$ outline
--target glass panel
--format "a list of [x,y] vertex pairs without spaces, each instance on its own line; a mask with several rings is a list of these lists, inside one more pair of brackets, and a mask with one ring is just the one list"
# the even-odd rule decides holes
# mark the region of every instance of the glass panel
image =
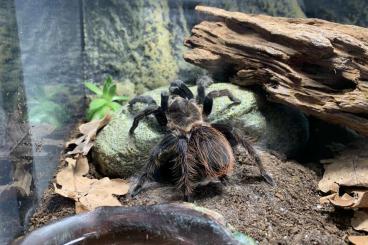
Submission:
[[33,212],[35,205],[42,195],[56,169],[64,141],[76,121],[83,118],[84,104],[84,88],[81,82],[83,73],[82,66],[81,23],[79,1],[69,0],[56,0],[20,1],[0,0],[0,100],[0,244],[6,243],[16,235],[22,232]]

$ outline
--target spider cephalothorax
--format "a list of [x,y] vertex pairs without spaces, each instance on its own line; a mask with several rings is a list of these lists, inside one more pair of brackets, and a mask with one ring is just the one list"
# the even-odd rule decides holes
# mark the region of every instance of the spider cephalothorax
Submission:
[[254,149],[239,132],[241,132],[229,125],[221,124],[212,124],[206,121],[207,117],[212,112],[213,99],[217,97],[226,96],[235,104],[239,104],[241,101],[234,97],[228,89],[209,92],[206,96],[205,91],[206,84],[209,80],[208,76],[198,80],[197,85],[197,96],[195,99],[193,94],[183,82],[178,80],[171,83],[169,89],[170,93],[166,92],[162,92],[161,97],[161,104],[159,107],[155,100],[148,96],[138,96],[130,101],[129,106],[132,107],[135,103],[140,102],[149,104],[146,109],[140,112],[135,116],[133,124],[130,130],[130,134],[133,134],[140,120],[149,115],[153,114],[156,118],[159,124],[166,129],[166,133],[160,143],[155,146],[150,154],[149,159],[137,184],[133,190],[132,195],[136,195],[140,190],[147,179],[151,179],[159,172],[166,173],[172,181],[183,192],[185,200],[189,200],[196,184],[207,178],[219,178],[223,183],[227,180],[227,176],[231,173],[235,163],[234,152],[237,145],[243,146],[258,165],[262,175],[268,183],[273,184],[271,176],[265,171],[259,158]]

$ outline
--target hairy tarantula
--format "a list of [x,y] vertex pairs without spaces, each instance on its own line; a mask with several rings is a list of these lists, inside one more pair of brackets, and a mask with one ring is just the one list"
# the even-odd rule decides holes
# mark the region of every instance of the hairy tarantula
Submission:
[[268,183],[273,185],[273,179],[265,170],[259,158],[254,149],[246,139],[242,136],[238,130],[229,125],[221,124],[212,124],[206,121],[207,117],[212,112],[213,100],[217,97],[226,96],[235,104],[241,104],[240,100],[234,97],[232,93],[227,89],[209,92],[206,96],[205,89],[207,81],[213,81],[207,76],[198,80],[197,85],[197,96],[195,99],[193,94],[186,85],[182,81],[178,80],[171,83],[169,89],[170,93],[166,92],[161,92],[161,103],[160,107],[151,96],[138,96],[134,98],[128,103],[131,108],[137,102],[150,104],[147,108],[140,112],[134,117],[134,121],[129,132],[132,135],[140,122],[144,117],[153,114],[160,125],[166,129],[166,133],[160,143],[155,146],[151,152],[149,159],[131,194],[133,197],[139,192],[147,179],[153,179],[157,172],[161,171],[169,174],[178,188],[183,192],[185,201],[190,201],[192,192],[198,182],[208,178],[217,178],[225,185],[228,177],[235,165],[234,151],[239,144],[245,148],[253,159],[257,164],[261,174]]

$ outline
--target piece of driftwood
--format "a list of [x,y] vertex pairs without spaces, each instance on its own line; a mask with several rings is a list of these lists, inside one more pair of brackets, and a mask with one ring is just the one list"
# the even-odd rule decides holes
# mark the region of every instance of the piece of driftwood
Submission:
[[332,123],[336,123],[351,128],[363,135],[368,136],[368,29],[356,26],[344,25],[316,19],[295,19],[257,15],[252,15],[236,12],[230,12],[213,7],[197,6],[196,10],[208,19],[195,26],[192,30],[192,34],[185,42],[186,46],[192,48],[184,54],[185,60],[208,70],[212,73],[217,73],[230,77],[234,83],[245,86],[253,84],[260,84],[268,94],[270,100],[296,107],[306,113]]

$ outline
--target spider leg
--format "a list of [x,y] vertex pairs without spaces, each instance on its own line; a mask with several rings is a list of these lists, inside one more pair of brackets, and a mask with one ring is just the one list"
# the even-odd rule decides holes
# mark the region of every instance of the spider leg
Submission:
[[228,89],[223,89],[225,90],[218,90],[212,91],[209,93],[207,95],[204,100],[203,105],[203,114],[207,116],[211,113],[213,105],[213,99],[219,97],[227,96],[232,102],[236,104],[240,104],[242,102],[232,94]]
[[193,189],[192,177],[195,173],[195,170],[188,161],[188,143],[186,138],[179,138],[178,142],[176,146],[176,150],[178,155],[176,161],[176,162],[174,167],[180,171],[180,177],[177,182],[177,185],[178,189],[181,189],[184,195],[184,201],[191,202],[192,200],[192,196],[191,196]]
[[150,96],[145,96],[139,95],[141,96],[136,96],[131,100],[129,102],[129,108],[132,109],[134,105],[135,104],[139,102],[140,103],[144,103],[150,105],[157,105],[157,102]]
[[198,79],[196,84],[197,86],[197,100],[198,104],[203,104],[206,95],[205,94],[205,88],[206,88],[213,83],[213,80],[208,76],[203,76]]
[[141,190],[145,182],[149,179],[153,179],[153,176],[155,172],[161,165],[160,160],[160,156],[166,152],[168,152],[173,149],[177,142],[177,138],[172,134],[167,134],[161,141],[160,143],[155,146],[151,152],[149,159],[143,170],[143,172],[139,178],[138,181],[131,194],[132,197],[136,196]]
[[229,177],[226,175],[222,176],[219,178],[219,179],[224,186],[228,186],[227,185],[229,181]]
[[190,99],[192,99],[194,96],[190,89],[186,86],[184,82],[180,80],[173,80],[175,81],[171,82],[169,89],[170,93],[177,95],[183,98]]
[[161,107],[162,111],[166,112],[168,108],[169,97],[169,93],[166,91],[162,91],[161,94]]
[[151,105],[153,106],[149,106],[145,109],[137,114],[134,118],[134,120],[129,132],[130,135],[134,134],[134,130],[136,129],[138,125],[141,120],[149,115],[154,114],[158,122],[161,126],[166,126],[167,122],[167,119],[165,113],[161,108],[156,105]]
[[212,124],[211,126],[220,131],[228,140],[232,147],[236,147],[239,143],[246,149],[257,165],[260,171],[261,175],[266,181],[266,182],[274,187],[275,183],[271,175],[267,173],[258,155],[255,150],[249,142],[248,142],[243,134],[231,126],[223,124]]
[[203,104],[205,99],[205,87],[202,83],[198,83],[197,86],[197,103],[199,104]]

